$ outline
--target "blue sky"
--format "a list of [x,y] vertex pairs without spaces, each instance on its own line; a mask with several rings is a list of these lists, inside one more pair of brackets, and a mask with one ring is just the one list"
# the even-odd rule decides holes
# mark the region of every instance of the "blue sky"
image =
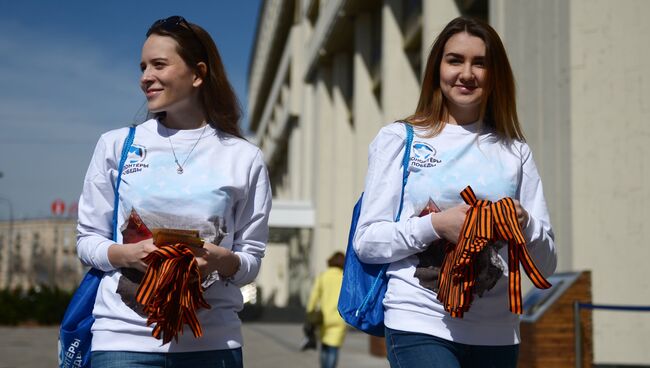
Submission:
[[[140,53],[147,29],[153,21],[172,15],[182,15],[191,22],[201,25],[213,36],[224,61],[227,72],[245,111],[247,75],[260,4],[260,0],[171,1],[167,0],[148,1],[92,1],[0,0],[0,173],[0,197],[11,201],[15,219],[49,217],[51,201],[60,197],[67,205],[77,200],[81,190],[83,178],[97,139],[101,133],[140,121],[145,112],[144,98],[138,87]],[[0,220],[8,219],[9,211],[6,200],[0,200]]]

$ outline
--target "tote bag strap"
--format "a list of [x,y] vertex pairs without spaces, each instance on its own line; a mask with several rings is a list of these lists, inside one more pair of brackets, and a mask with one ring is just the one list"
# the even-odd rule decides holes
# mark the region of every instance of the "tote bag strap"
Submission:
[[[405,150],[402,162],[402,167],[403,171],[402,176],[402,184],[399,208],[395,221],[397,223],[400,219],[403,206],[404,193],[409,174],[409,170],[410,152],[413,139],[413,127],[408,123],[404,121],[400,121],[404,124],[406,131],[405,146]],[[387,263],[382,266],[377,276],[373,282],[369,291],[359,307],[356,311],[357,316],[367,308],[370,298],[376,294],[379,287],[390,263]]]
[[[72,297],[61,322],[59,337],[59,360],[58,367],[64,368],[77,367],[90,367],[89,359],[91,347],[92,334],[91,330],[94,320],[92,313],[98,288],[104,273],[99,269],[91,268],[86,274]],[[117,180],[114,187],[114,193],[115,197],[112,222],[113,232],[113,242],[117,237],[117,217],[119,201],[119,188],[123,169],[135,135],[135,126],[131,126],[124,142],[118,168]]]
[[395,221],[396,222],[400,221],[401,214],[403,207],[403,203],[405,187],[408,179],[409,173],[410,152],[413,139],[413,128],[408,122],[402,121],[406,129],[405,150],[402,162],[403,173],[402,178],[402,186],[401,190],[400,203],[397,215]]
[[114,242],[117,241],[117,223],[119,200],[119,188],[120,186],[122,173],[124,168],[125,162],[134,139],[135,131],[135,125],[129,126],[129,132],[124,142],[119,164],[118,167],[118,173],[114,191],[114,206],[113,211],[112,226],[113,232],[112,239]]

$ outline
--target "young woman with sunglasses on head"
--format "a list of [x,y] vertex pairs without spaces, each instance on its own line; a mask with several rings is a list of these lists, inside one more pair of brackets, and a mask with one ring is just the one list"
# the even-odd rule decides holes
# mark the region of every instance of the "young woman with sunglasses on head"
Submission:
[[447,242],[456,244],[469,207],[458,194],[470,184],[479,199],[497,201],[505,197],[513,198],[518,224],[523,231],[527,249],[541,273],[546,276],[555,271],[556,251],[541,182],[530,149],[525,143],[516,112],[514,79],[505,50],[497,33],[488,24],[469,18],[458,18],[451,21],[438,36],[428,58],[419,101],[415,113],[405,120],[414,127],[415,136],[413,140],[401,221],[393,222],[399,207],[402,184],[402,158],[404,154],[406,132],[402,124],[391,124],[381,129],[369,148],[369,165],[362,208],[355,237],[355,249],[361,260],[368,263],[388,263],[388,289],[383,300],[388,357],[391,367],[499,367],[516,367],[519,341],[519,315],[510,312],[508,305],[508,247],[494,243],[483,252],[490,278],[477,281],[483,290],[474,297],[470,308],[462,318],[451,317],[437,297],[439,272]]
[[140,86],[146,96],[148,109],[153,118],[137,126],[119,186],[118,232],[123,231],[134,210],[148,229],[158,228],[196,230],[205,244],[192,250],[199,268],[204,289],[203,296],[211,308],[199,308],[196,312],[203,336],[196,338],[188,328],[168,343],[152,337],[152,326],[147,326],[147,316],[135,299],[136,291],[147,266],[143,259],[158,248],[151,238],[129,243],[118,233],[117,244],[111,240],[114,189],[121,152],[128,128],[103,133],[97,145],[86,176],[80,201],[77,249],[83,263],[106,272],[100,284],[95,303],[91,363],[93,367],[175,366],[182,367],[243,367],[241,324],[237,312],[244,306],[239,286],[252,282],[258,273],[268,237],[268,217],[271,205],[271,194],[267,172],[260,150],[242,138],[238,126],[240,107],[225,72],[214,41],[204,29],[176,16],[154,22],[148,31],[142,50]]

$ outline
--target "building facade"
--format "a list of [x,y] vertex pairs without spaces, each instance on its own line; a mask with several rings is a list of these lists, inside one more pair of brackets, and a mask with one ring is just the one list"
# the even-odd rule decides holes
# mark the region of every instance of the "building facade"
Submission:
[[8,221],[0,222],[0,289],[12,289],[19,288],[23,290],[41,286],[57,287],[64,290],[74,290],[78,285],[85,270],[77,258],[76,249],[76,219],[61,219],[53,218],[47,219]]
[[[650,252],[644,241],[650,234],[650,228],[644,222],[650,206],[650,144],[650,125],[643,121],[650,108],[650,81],[645,70],[650,56],[649,23],[644,19],[650,12],[650,2],[639,0],[610,1],[595,0],[269,0],[263,2],[249,73],[249,118],[255,141],[264,152],[272,179],[274,206],[271,216],[272,237],[259,279],[263,301],[279,306],[304,303],[312,276],[325,268],[325,261],[332,252],[345,249],[352,206],[363,189],[369,143],[382,126],[409,115],[416,107],[423,68],[435,36],[454,16],[469,15],[485,19],[499,32],[507,49],[517,82],[519,116],[541,174],[555,232],[559,259],[558,271],[592,270],[594,304],[650,305],[650,282],[643,271]],[[594,361],[599,364],[649,364],[650,354],[644,343],[650,336],[650,313],[594,312]]]

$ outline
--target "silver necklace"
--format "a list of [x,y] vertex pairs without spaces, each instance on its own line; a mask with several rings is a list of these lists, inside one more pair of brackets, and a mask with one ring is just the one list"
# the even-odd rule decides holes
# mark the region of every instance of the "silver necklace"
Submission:
[[183,166],[185,165],[191,154],[195,148],[202,137],[208,125],[206,124],[199,137],[194,144],[182,164],[180,164],[177,157],[175,153],[174,147],[172,143],[169,131],[167,127],[165,125],[165,129],[168,135],[168,139],[171,147],[175,162],[177,166],[177,170],[176,170],[179,175],[183,174],[184,170]]

